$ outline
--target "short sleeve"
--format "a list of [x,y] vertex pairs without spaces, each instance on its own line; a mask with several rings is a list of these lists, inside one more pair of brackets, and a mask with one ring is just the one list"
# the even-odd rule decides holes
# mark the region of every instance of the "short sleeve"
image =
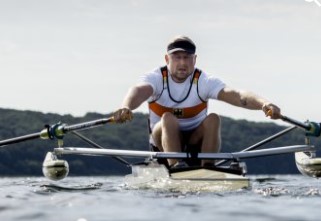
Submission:
[[159,96],[162,92],[163,88],[163,80],[160,68],[158,68],[142,75],[139,80],[139,83],[145,83],[150,84],[153,89],[153,94],[150,98],[149,100],[153,100]]
[[224,87],[225,89],[226,84],[218,78],[214,77],[215,76],[210,76],[205,73],[202,72],[201,76],[199,80],[199,93],[202,99],[206,100],[211,99],[217,99],[219,93]]

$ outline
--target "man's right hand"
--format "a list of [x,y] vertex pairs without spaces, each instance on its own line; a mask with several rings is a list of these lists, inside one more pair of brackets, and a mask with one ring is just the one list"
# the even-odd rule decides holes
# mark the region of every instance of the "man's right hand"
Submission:
[[133,115],[132,111],[128,108],[124,107],[126,108],[121,108],[114,112],[113,115],[114,121],[117,123],[124,123],[128,121],[131,121],[133,119]]

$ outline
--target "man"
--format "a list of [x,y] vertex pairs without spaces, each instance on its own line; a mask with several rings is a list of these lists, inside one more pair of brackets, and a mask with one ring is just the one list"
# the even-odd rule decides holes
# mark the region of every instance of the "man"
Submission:
[[[193,41],[189,38],[185,36],[178,36],[168,43],[165,59],[167,65],[161,68],[158,68],[143,76],[141,82],[130,89],[123,101],[122,107],[114,113],[114,118],[116,122],[121,123],[132,120],[133,115],[131,111],[139,107],[145,100],[149,102],[150,123],[152,143],[157,151],[174,152],[180,152],[184,151],[193,152],[220,152],[220,119],[218,115],[214,113],[207,114],[207,104],[209,99],[217,99],[239,107],[256,110],[262,110],[265,114],[273,119],[278,119],[281,115],[280,109],[275,105],[263,98],[249,92],[236,90],[227,86],[220,80],[201,71],[195,67],[196,59],[196,47]],[[182,164],[175,159],[168,159],[168,167],[179,166]],[[202,165],[213,162],[202,160]],[[187,162],[190,164],[195,164],[195,162]]]

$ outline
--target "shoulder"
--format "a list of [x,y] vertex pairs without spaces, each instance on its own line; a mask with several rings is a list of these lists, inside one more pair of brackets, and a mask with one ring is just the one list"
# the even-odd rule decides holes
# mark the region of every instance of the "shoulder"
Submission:
[[215,75],[213,74],[209,74],[199,69],[197,70],[200,70],[201,74],[199,78],[200,81],[205,84],[212,84],[210,85],[222,84],[223,82],[222,80]]
[[140,77],[140,83],[146,83],[150,85],[153,89],[154,94],[156,94],[161,93],[161,92],[163,88],[163,78],[161,72],[161,67],[159,67],[152,69],[153,70],[147,72]]
[[162,67],[158,67],[156,68],[155,68],[149,71],[144,73],[142,76],[147,76],[160,77],[160,78],[162,77],[161,70]]
[[226,86],[224,82],[221,80],[215,75],[206,73],[207,72],[201,71],[201,74],[199,78],[199,88],[201,93],[204,97],[209,98],[217,99],[219,92]]
[[153,81],[151,82],[157,81],[162,79],[161,68],[159,67],[157,68],[155,68],[145,73],[141,76],[141,81],[145,82],[148,81],[146,82],[150,82]]

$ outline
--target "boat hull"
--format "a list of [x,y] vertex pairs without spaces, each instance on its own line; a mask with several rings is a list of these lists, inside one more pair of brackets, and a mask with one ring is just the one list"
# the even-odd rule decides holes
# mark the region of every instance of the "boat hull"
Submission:
[[217,192],[234,191],[250,187],[250,179],[244,176],[216,170],[212,168],[213,169],[197,167],[199,168],[184,168],[179,171],[169,172],[165,166],[154,163],[153,164],[143,165],[134,165],[132,168],[132,174],[125,176],[125,183],[129,188],[140,189],[151,189],[163,191],[180,192]]

